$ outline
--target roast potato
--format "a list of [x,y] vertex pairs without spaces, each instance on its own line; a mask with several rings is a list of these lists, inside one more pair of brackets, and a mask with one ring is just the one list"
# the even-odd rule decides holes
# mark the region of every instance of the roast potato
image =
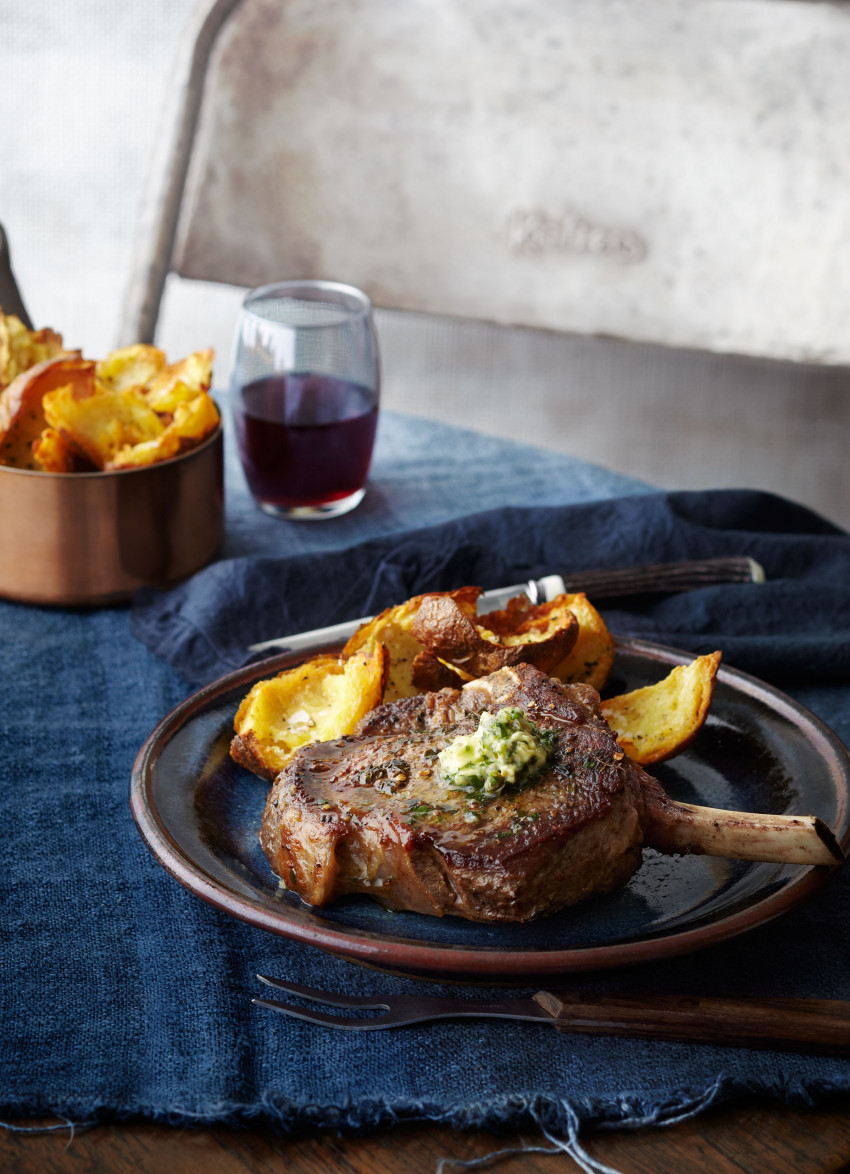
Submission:
[[713,694],[715,679],[722,653],[716,652],[699,657],[689,664],[677,666],[660,682],[602,701],[602,712],[624,752],[634,761],[642,765],[648,765],[668,759],[683,749],[694,737],[705,721]]
[[423,650],[413,659],[411,676],[414,687],[421,692],[434,692],[444,688],[462,688],[464,684],[473,679],[469,675],[439,659],[436,655],[427,650]]
[[214,352],[211,348],[201,352],[194,352],[181,361],[165,366],[144,385],[143,392],[148,406],[160,414],[173,414],[181,403],[192,400],[211,387]]
[[579,626],[578,639],[567,657],[555,667],[551,675],[567,683],[586,683],[601,691],[604,687],[614,661],[614,640],[602,617],[582,592],[558,597],[577,618]]
[[[413,681],[413,664],[424,649],[421,642],[412,632],[413,622],[425,595],[418,595],[399,605],[385,610],[361,626],[345,645],[342,656],[349,656],[358,651],[369,650],[380,644],[386,645],[390,659],[389,676],[384,697],[387,702],[404,697],[413,696],[422,691]],[[466,586],[451,592],[433,594],[431,598],[447,597],[454,601],[464,614],[476,615],[476,603],[482,588]]]
[[115,391],[120,391],[143,387],[156,377],[166,366],[166,356],[164,351],[150,344],[136,344],[110,352],[105,359],[98,362],[96,374],[99,382]]
[[62,387],[44,396],[44,415],[47,423],[71,450],[89,459],[97,469],[110,470],[139,467],[170,459],[197,445],[214,431],[219,421],[218,411],[211,397],[203,392],[176,404],[173,415],[161,415],[150,409],[142,388],[133,387],[118,391],[95,381],[91,386],[79,388],[72,386]]
[[234,721],[235,734],[229,753],[236,762],[264,778],[273,780],[300,747],[310,743],[335,739],[351,733],[360,719],[381,702],[389,671],[389,654],[381,644],[344,659],[323,655],[254,685],[240,705]]
[[[196,352],[169,366],[163,351],[143,344],[115,351],[98,363],[82,359],[79,353],[61,350],[61,337],[50,331],[28,332],[16,318],[0,315],[0,379],[26,365],[0,393],[0,464],[53,473],[67,473],[131,468],[169,459],[195,447],[215,431],[219,423],[218,409],[207,392],[211,382],[213,350]],[[53,356],[32,364],[28,361],[45,353]]]
[[425,648],[440,659],[476,678],[524,662],[548,673],[566,658],[576,642],[579,630],[578,621],[572,612],[549,605],[530,610],[513,628],[504,623],[502,632],[491,630],[489,624],[507,616],[507,611],[474,618],[447,595],[430,595],[423,599],[411,624],[411,632]]
[[[231,757],[265,779],[273,779],[301,745],[351,734],[358,721],[379,703],[447,687],[460,688],[468,681],[509,664],[534,663],[533,657],[543,651],[541,670],[568,682],[587,682],[599,690],[607,678],[614,654],[612,637],[600,615],[583,594],[564,594],[547,604],[534,605],[524,596],[512,599],[504,610],[477,615],[480,588],[469,586],[450,592],[423,594],[385,611],[362,625],[346,644],[340,658],[322,656],[255,685],[237,710]],[[659,683],[602,701],[602,711],[625,754],[646,766],[670,757],[686,747],[706,719],[721,654],[716,652],[674,669]],[[542,666],[557,657],[555,670]]]
[[75,451],[58,432],[51,428],[45,428],[32,446],[32,453],[35,459],[36,467],[46,472],[57,473],[73,473],[97,471],[95,465],[86,457]]
[[114,351],[98,363],[96,373],[98,381],[104,386],[117,391],[137,390],[143,395],[148,407],[159,415],[173,416],[179,404],[193,400],[201,393],[208,391],[211,384],[214,353],[213,348],[192,353],[180,361],[168,365],[164,351],[150,344],[138,344]]
[[177,403],[173,418],[158,436],[149,440],[123,446],[105,465],[105,469],[117,469],[137,467],[169,459],[197,445],[217,427],[219,419],[217,408],[209,395],[202,393],[188,400]]
[[121,449],[160,438],[165,429],[163,422],[146,404],[141,394],[135,389],[120,391],[97,384],[93,380],[88,384],[68,384],[46,394],[43,399],[44,416],[48,425],[57,432],[70,447],[88,458],[99,469],[107,468]]
[[46,425],[43,403],[44,397],[60,388],[67,388],[70,395],[88,396],[94,387],[94,363],[86,361],[77,356],[65,356],[46,360],[22,372],[0,394],[0,463],[24,469],[39,469],[43,467],[33,451],[33,445],[37,443]]
[[77,353],[65,351],[61,335],[48,328],[37,331],[29,331],[16,315],[4,315],[0,308],[0,390],[7,386],[23,372],[37,365],[66,353]]
[[534,604],[524,595],[512,598],[504,610],[485,613],[477,620],[480,626],[494,633],[507,644],[521,642],[529,637],[525,634],[538,631],[545,632],[565,622],[564,617],[570,612],[578,621],[578,637],[568,654],[549,671],[550,675],[568,683],[582,682],[592,684],[598,691],[604,687],[614,659],[613,639],[603,619],[583,593],[564,593],[547,603]]

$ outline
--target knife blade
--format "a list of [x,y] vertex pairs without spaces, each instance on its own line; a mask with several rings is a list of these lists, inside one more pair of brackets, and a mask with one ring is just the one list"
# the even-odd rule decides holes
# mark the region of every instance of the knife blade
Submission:
[[[697,588],[725,583],[759,583],[765,580],[764,570],[757,561],[747,556],[730,556],[710,559],[619,568],[605,568],[564,575],[554,574],[505,587],[484,591],[478,601],[479,615],[504,608],[509,600],[525,593],[533,604],[551,602],[558,594],[584,592],[592,602],[626,598],[649,594],[673,594]],[[261,652],[273,649],[295,652],[309,650],[321,645],[343,642],[349,639],[361,625],[375,617],[366,616],[326,627],[274,638],[249,645],[248,651]]]
[[[318,644],[342,642],[350,638],[361,625],[372,620],[374,616],[367,616],[334,625],[248,645],[249,650],[258,652],[273,649],[292,651],[309,650]],[[529,580],[524,583],[483,592],[478,602],[479,613],[504,608],[509,599],[524,594],[534,603],[548,602],[568,589],[560,576],[552,575],[538,580]]]

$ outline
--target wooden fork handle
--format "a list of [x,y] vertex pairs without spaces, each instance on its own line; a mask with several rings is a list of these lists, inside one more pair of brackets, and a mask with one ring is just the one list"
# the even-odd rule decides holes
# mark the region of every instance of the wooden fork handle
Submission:
[[607,600],[645,594],[673,594],[701,587],[731,583],[757,583],[765,581],[765,573],[760,564],[748,556],[729,556],[682,562],[586,571],[563,577],[565,591],[582,591],[592,600]]
[[850,1002],[837,1000],[786,998],[751,999],[681,996],[627,996],[561,993],[557,994],[541,991],[533,999],[551,1015],[559,1029],[580,1033],[712,1043],[721,1045],[778,1048],[830,1054],[844,1054],[850,1051]]

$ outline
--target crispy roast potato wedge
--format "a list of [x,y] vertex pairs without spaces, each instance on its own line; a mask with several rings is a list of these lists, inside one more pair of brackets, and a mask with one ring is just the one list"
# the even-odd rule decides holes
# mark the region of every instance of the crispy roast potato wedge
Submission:
[[53,473],[63,473],[132,468],[167,460],[197,446],[215,431],[219,423],[218,409],[207,392],[212,380],[213,349],[196,352],[169,366],[161,349],[144,344],[115,350],[98,363],[83,360],[78,352],[63,351],[61,336],[50,330],[29,332],[16,317],[0,313],[0,464]]
[[[382,643],[388,649],[390,660],[389,676],[384,697],[387,702],[426,691],[416,685],[413,679],[413,666],[416,659],[424,650],[421,642],[412,632],[413,622],[425,595],[419,595],[397,606],[387,609],[361,626],[345,645],[342,655],[346,657],[356,652],[370,649]],[[476,615],[476,602],[481,592],[480,587],[463,587],[451,592],[433,594],[431,598],[447,597],[452,599],[465,614]]]
[[[457,611],[466,622],[461,638],[473,641],[488,656],[513,663],[539,657],[539,667],[555,664],[545,670],[565,681],[586,681],[601,690],[613,663],[613,640],[601,616],[582,594],[565,594],[550,603],[535,606],[524,595],[510,600],[505,610],[478,615],[476,606],[482,589],[470,586],[449,592],[417,596],[382,613],[361,627],[346,645],[343,655],[381,641],[389,647],[391,659],[390,679],[385,697],[387,701],[445,687],[458,687],[482,673],[477,659],[472,663],[462,663],[450,654],[426,646],[413,629],[417,614],[425,599],[447,599],[456,605],[457,612],[449,608],[453,620],[458,621]],[[572,615],[578,620],[578,633],[570,651],[562,653],[571,638],[559,634],[554,641],[550,638],[560,629],[573,629]],[[517,646],[518,651],[505,654],[504,649]]]
[[35,366],[64,354],[78,354],[78,352],[68,352],[64,349],[62,336],[49,328],[30,332],[16,315],[4,315],[0,307],[0,389],[7,386],[22,373]]
[[652,685],[603,701],[601,705],[602,711],[620,746],[632,760],[642,765],[649,765],[670,758],[688,745],[705,721],[713,694],[715,678],[722,657],[719,651],[699,657],[689,664],[675,667],[666,678]]
[[127,447],[158,439],[166,429],[164,423],[146,404],[141,394],[134,389],[123,391],[110,389],[94,382],[81,386],[69,384],[47,393],[43,400],[44,414],[47,424],[58,433],[71,448],[90,459],[98,469],[108,468],[118,452]]
[[134,344],[111,352],[97,364],[96,376],[101,383],[116,391],[140,388],[147,384],[166,368],[166,356],[164,351],[150,344]]
[[88,458],[83,456],[71,447],[58,432],[51,428],[45,428],[38,439],[31,447],[36,463],[36,467],[46,472],[57,473],[76,473],[97,471],[96,467]]
[[[565,659],[577,641],[579,629],[578,621],[572,612],[549,605],[532,609],[513,627],[508,627],[507,612],[472,618],[450,596],[432,596],[423,599],[411,625],[411,632],[425,648],[440,659],[474,677],[478,677],[524,662],[548,673]],[[491,630],[490,623],[502,623],[502,632]]]
[[607,680],[614,660],[614,643],[613,638],[602,617],[583,593],[563,595],[564,604],[577,618],[579,626],[578,639],[567,657],[554,668],[551,675],[567,683],[588,683],[601,692]]
[[86,361],[78,356],[64,356],[46,360],[22,372],[0,394],[0,463],[20,468],[36,470],[43,468],[33,450],[46,426],[43,404],[44,397],[59,388],[67,388],[71,395],[89,395],[94,385],[94,363]]
[[300,747],[310,743],[335,739],[351,733],[360,719],[381,702],[389,671],[389,653],[381,644],[343,660],[332,656],[318,656],[302,665],[256,683],[241,703],[234,721],[235,734],[229,753],[236,762],[264,778],[273,780]]
[[614,649],[613,639],[603,619],[583,593],[567,593],[558,596],[550,602],[535,605],[524,595],[512,598],[504,610],[490,612],[479,617],[478,625],[491,631],[507,644],[524,642],[533,633],[550,631],[564,622],[567,614],[572,613],[578,621],[578,637],[565,657],[548,670],[550,675],[568,683],[582,682],[592,684],[598,691],[603,688],[613,663]]
[[172,420],[156,438],[122,447],[105,465],[105,469],[117,469],[132,468],[168,460],[196,446],[214,432],[219,422],[218,410],[210,396],[204,392],[187,401],[178,403]]
[[151,410],[163,415],[173,415],[178,405],[194,399],[211,386],[214,352],[212,348],[192,353],[180,361],[168,365],[164,351],[150,344],[136,344],[112,352],[97,364],[97,379],[105,386],[118,391],[135,389],[141,392]]
[[173,414],[181,403],[192,400],[202,392],[208,391],[211,385],[214,352],[211,348],[204,351],[192,353],[182,360],[165,366],[145,384],[143,393],[150,408],[160,414]]
[[[496,657],[500,667],[531,660],[542,645],[545,657],[558,656],[556,671],[538,666],[565,681],[590,683],[599,690],[607,678],[614,656],[613,639],[599,614],[582,594],[565,594],[548,604],[534,606],[524,596],[510,601],[505,611],[477,615],[478,587],[464,587],[455,591],[417,596],[383,612],[361,626],[345,646],[340,659],[325,655],[256,685],[243,701],[236,716],[231,755],[238,762],[263,777],[273,779],[301,745],[350,734],[360,719],[379,703],[447,687],[456,688],[493,669],[485,667]],[[722,653],[715,652],[673,669],[667,677],[653,685],[602,701],[602,711],[624,752],[641,765],[648,765],[672,757],[690,742],[706,719]],[[433,620],[449,617],[452,626],[448,636]]]
[[469,675],[439,659],[436,655],[426,649],[417,654],[412,663],[411,670],[412,685],[420,692],[436,692],[443,688],[462,688],[464,684],[473,679]]

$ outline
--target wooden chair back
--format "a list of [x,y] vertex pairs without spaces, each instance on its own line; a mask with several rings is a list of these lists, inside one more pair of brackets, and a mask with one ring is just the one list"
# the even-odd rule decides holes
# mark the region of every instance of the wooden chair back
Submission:
[[850,234],[849,4],[814,5],[800,0],[644,0],[403,0],[218,0],[203,16],[176,78],[173,132],[156,175],[123,330],[133,339],[153,334],[165,273],[246,287],[306,275],[346,280],[367,289],[378,306],[672,346],[820,363],[850,360],[850,266],[843,259]]

